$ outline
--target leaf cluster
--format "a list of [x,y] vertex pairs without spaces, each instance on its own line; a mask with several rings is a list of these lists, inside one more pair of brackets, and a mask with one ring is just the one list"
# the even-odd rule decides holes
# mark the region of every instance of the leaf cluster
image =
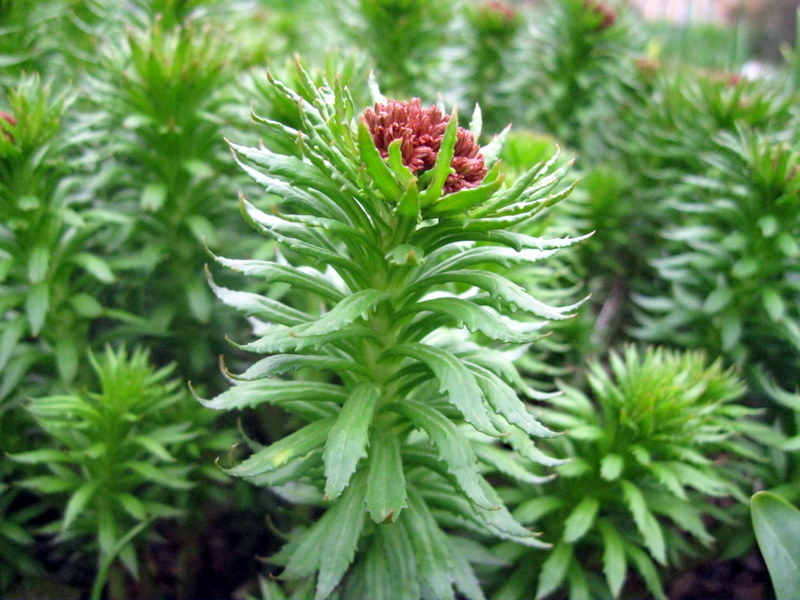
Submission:
[[[719,360],[709,365],[702,353],[680,353],[652,347],[643,352],[630,345],[622,355],[611,353],[609,372],[598,362],[591,362],[588,380],[589,394],[562,384],[564,394],[547,400],[547,405],[536,413],[549,428],[566,431],[563,436],[546,440],[545,452],[571,461],[556,468],[557,479],[534,488],[520,488],[514,514],[522,523],[542,528],[545,539],[556,544],[548,556],[539,558],[508,547],[506,556],[519,565],[496,597],[529,597],[534,588],[538,597],[544,597],[567,585],[570,597],[620,597],[632,567],[656,598],[666,598],[657,565],[678,565],[683,557],[697,555],[697,544],[706,548],[715,542],[708,528],[708,518],[729,522],[733,514],[709,503],[707,499],[731,496],[744,502],[739,473],[714,461],[718,454],[758,461],[759,456],[744,437],[750,432],[745,421],[754,411],[732,402],[744,392],[744,386],[732,371],[723,369]],[[603,580],[594,575],[602,570]]]

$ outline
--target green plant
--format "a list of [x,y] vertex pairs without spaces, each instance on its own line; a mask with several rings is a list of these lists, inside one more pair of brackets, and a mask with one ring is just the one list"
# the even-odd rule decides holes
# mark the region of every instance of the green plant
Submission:
[[[541,547],[534,535],[513,520],[483,473],[499,472],[537,482],[531,463],[547,461],[530,437],[551,435],[530,414],[512,386],[537,396],[522,382],[503,345],[527,343],[538,337],[544,319],[565,319],[576,306],[552,307],[538,300],[491,268],[540,259],[574,242],[570,239],[548,240],[511,231],[569,194],[557,185],[566,170],[550,171],[551,163],[539,163],[508,187],[499,172],[496,143],[480,148],[473,141],[478,132],[458,128],[457,118],[418,102],[378,101],[361,115],[340,83],[319,88],[298,64],[299,93],[272,79],[276,88],[299,107],[303,125],[297,130],[266,118],[256,117],[266,128],[297,145],[293,155],[231,144],[237,163],[270,193],[268,213],[241,199],[242,214],[255,230],[278,241],[284,262],[214,258],[221,265],[268,282],[284,282],[316,299],[302,311],[265,296],[211,285],[220,299],[253,319],[257,340],[238,347],[265,356],[240,375],[232,375],[233,387],[203,404],[221,411],[273,404],[293,414],[294,430],[227,471],[260,485],[275,486],[289,499],[304,500],[325,510],[320,519],[297,533],[274,561],[285,566],[285,579],[302,580],[294,594],[326,598],[340,585],[343,595],[454,598],[454,588],[474,598],[483,595],[469,563],[468,543],[449,533],[450,526]],[[303,378],[303,368],[331,374],[324,380]],[[479,345],[455,325],[479,332],[487,342]],[[296,371],[295,380],[279,377]]]
[[551,398],[536,414],[549,428],[566,431],[563,436],[546,440],[542,449],[555,457],[572,460],[556,468],[557,479],[534,487],[523,487],[507,495],[519,502],[513,513],[522,523],[542,529],[544,539],[556,544],[549,554],[508,545],[500,552],[515,568],[492,598],[548,597],[565,585],[571,598],[620,597],[628,577],[629,565],[638,572],[655,598],[666,598],[657,565],[679,565],[682,557],[698,554],[697,544],[706,548],[715,542],[705,517],[731,521],[733,513],[710,504],[708,498],[731,496],[746,501],[740,486],[742,459],[758,460],[758,455],[743,442],[742,434],[748,432],[747,418],[755,411],[731,402],[746,389],[731,371],[724,370],[719,361],[709,365],[702,353],[677,353],[653,347],[641,352],[629,345],[622,355],[610,354],[610,373],[597,361],[590,363],[588,379],[589,394],[562,384],[563,395]]
[[[101,71],[97,70],[92,80],[93,100],[102,117],[92,125],[103,136],[95,151],[104,159],[105,183],[103,192],[108,201],[132,216],[130,225],[109,248],[116,266],[127,274],[115,289],[115,303],[136,315],[115,333],[126,338],[148,336],[148,341],[170,356],[180,358],[179,367],[188,374],[204,373],[217,352],[213,344],[215,327],[226,327],[223,316],[212,318],[213,301],[202,276],[202,244],[225,245],[235,242],[235,224],[228,224],[223,204],[218,201],[220,190],[228,183],[229,165],[219,145],[223,132],[233,118],[226,109],[234,73],[231,68],[232,48],[218,35],[196,23],[168,28],[157,16],[154,23],[142,29],[129,29],[121,44],[107,44]],[[165,350],[165,345],[178,349],[177,353]]]
[[758,543],[767,564],[778,600],[786,600],[797,597],[800,592],[800,511],[776,494],[762,491],[755,494],[751,501],[752,521]]
[[481,0],[467,5],[465,12],[467,26],[464,31],[465,43],[467,47],[466,59],[467,68],[460,79],[467,87],[464,94],[468,101],[479,104],[483,113],[483,119],[487,129],[493,131],[506,123],[510,114],[514,114],[514,70],[518,57],[518,41],[525,24],[524,16],[517,8],[501,0]]
[[[196,406],[178,381],[170,379],[172,367],[154,369],[145,350],[108,349],[98,358],[88,356],[99,383],[99,390],[34,398],[26,407],[47,437],[37,449],[11,454],[16,463],[31,466],[32,475],[18,482],[19,486],[46,497],[68,496],[69,500],[60,505],[61,519],[44,528],[60,543],[91,538],[97,554],[97,571],[92,597],[100,597],[113,563],[119,559],[132,574],[137,575],[139,567],[134,539],[156,519],[179,517],[188,500],[188,492],[201,477],[215,475],[214,469],[200,466],[203,452],[223,450],[227,441],[210,430],[209,414]],[[114,581],[110,595],[119,595],[119,581]],[[45,467],[50,473],[38,475]]]
[[423,0],[348,0],[336,3],[336,11],[351,39],[361,40],[360,46],[365,48],[375,65],[378,79],[385,90],[396,96],[426,96],[442,88],[442,78],[447,76],[444,64],[443,49],[453,28],[456,0],[443,0],[439,2],[430,2]]
[[63,382],[70,383],[78,372],[79,358],[86,350],[90,322],[105,312],[96,298],[98,290],[114,281],[114,274],[97,250],[107,232],[108,215],[85,206],[96,189],[75,147],[76,141],[70,126],[62,125],[62,118],[72,98],[70,92],[53,93],[49,84],[43,84],[37,76],[28,76],[7,93],[8,111],[0,115],[0,293],[0,382],[0,399],[9,396],[34,364],[39,364],[42,374],[54,372],[43,365],[53,361]]
[[702,175],[687,177],[682,195],[671,207],[675,222],[664,231],[664,256],[653,262],[661,279],[668,287],[665,293],[639,296],[636,300],[643,310],[637,315],[639,326],[634,333],[643,338],[707,350],[745,368],[752,384],[758,387],[756,372],[762,370],[786,389],[792,389],[800,379],[800,314],[797,310],[800,291],[795,275],[800,257],[796,240],[800,229],[800,207],[796,201],[800,188],[800,154],[797,150],[797,133],[790,130],[774,135],[757,134],[742,128],[737,135],[719,135],[714,150],[702,156],[707,169]]
[[525,108],[524,121],[544,129],[572,147],[586,150],[588,159],[600,154],[600,139],[610,134],[608,130],[617,120],[613,117],[630,96],[635,80],[635,57],[639,44],[636,26],[620,3],[610,4],[596,0],[550,0],[536,17],[542,24],[537,28],[528,58],[531,66],[521,70],[526,81],[520,81],[519,105]]

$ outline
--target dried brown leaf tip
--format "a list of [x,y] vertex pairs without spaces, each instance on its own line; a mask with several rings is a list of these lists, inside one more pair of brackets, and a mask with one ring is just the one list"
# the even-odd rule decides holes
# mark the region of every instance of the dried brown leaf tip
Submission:
[[584,5],[586,9],[596,14],[601,19],[597,27],[597,31],[603,31],[611,27],[616,22],[617,16],[615,10],[603,2],[598,0],[584,0]]
[[[423,109],[420,98],[414,98],[409,101],[388,100],[385,104],[377,103],[371,108],[367,108],[362,117],[370,132],[377,149],[383,158],[388,157],[388,148],[393,141],[402,139],[400,147],[403,164],[410,169],[415,176],[434,168],[447,124],[450,118],[434,105]],[[471,132],[458,127],[453,159],[450,166],[455,170],[447,178],[444,187],[444,193],[449,194],[461,189],[477,187],[486,175],[486,166],[483,158]]]

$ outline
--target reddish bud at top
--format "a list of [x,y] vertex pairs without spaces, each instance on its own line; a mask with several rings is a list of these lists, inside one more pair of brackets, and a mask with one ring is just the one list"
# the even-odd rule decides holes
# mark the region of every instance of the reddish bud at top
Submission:
[[598,0],[584,0],[584,7],[588,10],[596,14],[601,20],[597,27],[597,31],[603,31],[611,27],[616,21],[617,15],[613,8],[612,8],[603,2]]
[[[367,108],[362,117],[370,132],[376,147],[385,159],[388,155],[388,148],[393,141],[402,139],[400,148],[403,163],[416,176],[434,167],[448,121],[450,117],[434,106],[422,108],[420,98],[414,98],[407,102],[391,100],[384,104],[377,103],[373,108]],[[455,172],[449,175],[444,186],[444,193],[448,194],[466,188],[477,187],[486,175],[486,168],[483,158],[471,132],[458,127],[453,159],[451,165]]]
[[[17,124],[17,120],[10,114],[4,111],[0,111],[0,119],[5,121],[12,126],[14,126]],[[14,140],[13,136],[9,132],[5,132],[6,138],[13,142]]]

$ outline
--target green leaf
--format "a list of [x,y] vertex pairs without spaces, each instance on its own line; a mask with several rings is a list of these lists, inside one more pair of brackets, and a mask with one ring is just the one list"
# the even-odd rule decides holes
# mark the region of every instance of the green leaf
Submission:
[[499,435],[500,433],[491,422],[483,397],[482,390],[470,370],[457,357],[443,349],[420,343],[405,343],[393,348],[386,354],[407,356],[425,364],[430,368],[439,383],[439,391],[445,393],[449,402],[455,406],[463,416],[465,420],[479,431],[492,435]]
[[68,383],[72,382],[77,372],[79,357],[79,352],[76,339],[72,337],[62,337],[56,340],[55,349],[56,362],[59,374],[63,382]]
[[624,460],[622,456],[615,454],[608,454],[601,459],[600,472],[602,477],[607,480],[610,481],[617,479],[622,473],[624,466]]
[[476,379],[488,402],[494,410],[511,424],[516,426],[530,435],[542,437],[551,437],[558,435],[544,426],[531,414],[512,388],[488,369],[469,363],[476,371]]
[[161,184],[151,184],[146,185],[142,193],[141,200],[141,205],[143,210],[149,212],[156,212],[160,210],[164,204],[167,194],[167,190],[165,186]]
[[402,458],[400,452],[400,443],[396,435],[386,432],[374,437],[372,441],[369,456],[369,466],[367,478],[367,488],[366,505],[371,518],[378,523],[393,522],[397,520],[402,509],[407,507],[406,484]]
[[586,495],[570,514],[565,521],[563,540],[568,543],[574,543],[585,535],[593,525],[600,506],[599,502],[596,498]]
[[454,107],[444,133],[437,156],[435,165],[432,172],[433,176],[432,180],[429,186],[422,195],[422,206],[424,207],[431,204],[440,198],[446,179],[453,171],[451,164],[453,159],[458,125],[457,109]]
[[472,285],[488,292],[491,296],[506,305],[513,311],[522,310],[549,320],[564,320],[574,315],[569,312],[580,306],[582,302],[562,307],[556,307],[550,306],[530,296],[524,289],[500,275],[489,271],[471,270],[457,270],[441,273],[420,279],[409,288],[409,292],[429,288],[435,285],[450,283],[462,283]]
[[25,330],[25,320],[22,316],[5,322],[0,340],[0,371],[2,371],[8,362],[14,351]]
[[415,555],[414,546],[411,541],[408,528],[399,523],[382,526],[377,528],[378,536],[382,542],[387,559],[392,571],[396,572],[400,582],[396,589],[391,591],[392,596],[409,600],[417,600],[421,596],[419,570]]
[[563,507],[565,503],[564,499],[557,496],[542,496],[525,501],[514,510],[513,515],[520,522],[526,524],[532,524],[547,515]]
[[47,274],[50,260],[49,246],[42,244],[38,244],[31,250],[28,261],[28,279],[31,284],[37,284],[43,281]]
[[281,282],[290,284],[294,288],[302,289],[313,292],[332,302],[339,302],[345,295],[323,277],[322,273],[314,274],[286,265],[279,264],[271,261],[255,260],[245,260],[229,259],[211,254],[216,262],[230,269],[259,279],[265,283]]
[[49,306],[49,289],[46,282],[42,282],[33,286],[27,296],[25,306],[31,333],[33,336],[37,336],[43,327]]
[[770,492],[758,492],[752,498],[751,505],[752,519],[757,541],[768,567],[777,599],[784,600],[800,598],[800,512],[778,495]]
[[650,591],[657,600],[667,600],[658,571],[650,558],[639,548],[627,542],[623,541],[626,554],[631,560]]
[[369,311],[388,298],[388,293],[367,288],[346,297],[317,320],[271,333],[241,347],[247,350],[260,353],[282,352],[290,349],[297,350],[312,346],[319,347],[330,341],[347,337],[369,335],[370,329],[363,327],[349,327],[367,315]]
[[206,323],[210,320],[213,309],[213,303],[212,298],[207,289],[203,284],[201,279],[195,278],[187,282],[184,288],[187,304],[191,314],[195,319],[201,323]]
[[216,410],[230,410],[254,407],[263,404],[284,405],[288,403],[304,400],[315,402],[330,402],[343,403],[348,396],[340,385],[319,382],[287,381],[272,379],[258,379],[251,381],[242,381],[210,400],[206,400],[196,397],[201,404],[208,408]]
[[600,518],[597,522],[603,541],[603,571],[611,591],[614,598],[618,598],[627,577],[627,563],[622,539],[612,524],[604,519]]
[[529,343],[541,338],[542,334],[538,332],[525,333],[513,329],[498,317],[470,301],[459,298],[436,298],[415,303],[407,308],[405,312],[414,313],[428,311],[438,314],[446,315],[453,320],[458,327],[466,326],[470,332],[480,332],[495,340],[511,343]]
[[490,500],[481,484],[481,477],[478,472],[478,462],[467,438],[459,428],[435,408],[411,399],[406,398],[400,403],[393,404],[389,407],[409,419],[416,427],[426,432],[436,447],[441,461],[445,463],[448,472],[453,475],[464,493],[477,505],[489,510],[496,510],[499,506]]
[[[128,461],[123,465],[143,476],[146,480],[157,483],[171,489],[182,490],[189,490],[195,485],[182,477],[176,475],[176,471],[168,471],[167,468],[160,468],[148,463],[141,461]],[[187,471],[186,467],[180,470]]]
[[72,261],[86,270],[87,272],[100,281],[107,284],[115,282],[115,276],[105,260],[93,254],[85,253],[80,253],[72,257]]
[[305,368],[310,368],[319,370],[346,371],[352,371],[364,374],[368,374],[364,366],[357,363],[350,359],[327,356],[321,356],[290,354],[276,354],[262,359],[253,364],[241,375],[232,375],[226,369],[226,375],[236,380],[249,381],[267,378]]
[[546,596],[558,588],[565,580],[566,574],[572,560],[572,546],[568,543],[562,540],[555,547],[550,553],[542,565],[535,598],[540,599]]
[[461,214],[467,213],[471,209],[484,203],[502,186],[504,179],[498,176],[501,163],[497,163],[490,173],[486,177],[484,183],[474,188],[463,189],[445,196],[425,211],[426,217],[436,217]]
[[354,389],[345,402],[328,437],[323,454],[326,481],[325,490],[325,499],[332,500],[336,499],[348,484],[360,460],[368,455],[366,451],[369,440],[369,432],[375,407],[381,394],[381,389],[373,383],[362,383]]
[[206,271],[209,284],[217,297],[225,304],[240,311],[249,316],[257,317],[268,321],[290,326],[306,323],[314,318],[311,315],[287,306],[280,302],[261,295],[247,292],[240,292],[217,286],[211,278],[210,271]]
[[460,543],[456,537],[452,536],[445,536],[448,542],[450,555],[454,566],[453,577],[456,590],[462,593],[464,597],[473,600],[486,600],[479,582]]
[[630,510],[636,524],[637,528],[644,538],[645,544],[652,555],[660,564],[666,564],[666,549],[662,530],[657,520],[649,510],[642,492],[632,483],[626,480],[621,480],[624,499]]
[[98,481],[88,481],[79,487],[71,496],[64,510],[64,515],[61,528],[62,531],[66,531],[74,521],[84,510],[89,502],[98,490]]
[[448,541],[430,512],[425,502],[414,488],[409,488],[409,509],[399,523],[405,526],[412,545],[417,562],[418,575],[424,587],[430,591],[423,596],[444,600],[454,600],[454,591],[452,585],[454,577],[454,565],[450,554]]
[[768,287],[762,291],[762,299],[764,307],[771,320],[778,322],[782,321],[786,312],[786,307],[784,302],[779,293],[774,288]]
[[358,126],[358,145],[361,158],[365,165],[367,173],[386,200],[395,201],[401,196],[403,190],[397,182],[393,173],[389,168],[377,149],[371,134],[363,120],[360,120]]
[[316,590],[316,600],[326,599],[338,584],[353,561],[365,520],[364,505],[366,491],[364,477],[357,477],[342,496],[324,516],[322,520],[327,519],[325,526],[325,535],[322,541],[322,551]]
[[275,470],[295,458],[301,457],[324,444],[330,431],[336,421],[335,417],[316,421],[270,445],[260,450],[238,465],[226,471],[230,474],[241,477],[251,477]]

